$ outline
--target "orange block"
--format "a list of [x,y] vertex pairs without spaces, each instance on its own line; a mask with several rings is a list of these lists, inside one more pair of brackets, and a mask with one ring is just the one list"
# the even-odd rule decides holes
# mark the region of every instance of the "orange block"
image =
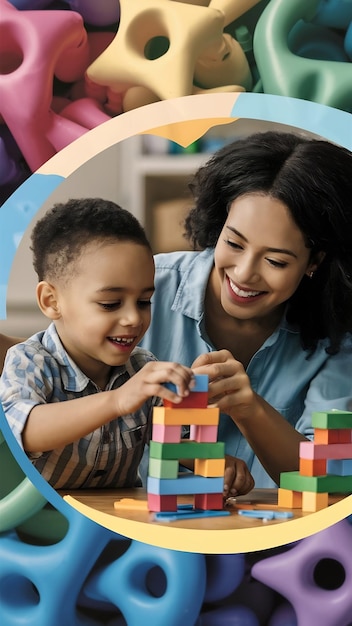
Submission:
[[301,508],[302,504],[302,492],[293,491],[288,489],[278,488],[278,506],[285,508]]
[[199,425],[218,425],[220,412],[218,408],[192,408],[184,409],[161,407],[154,407],[153,412],[153,423],[158,424],[163,424],[168,426],[175,425],[190,425],[194,424]]
[[200,475],[206,477],[219,477],[224,475],[225,465],[225,459],[195,459],[194,466],[194,475]]
[[321,476],[326,475],[327,471],[326,469],[327,463],[325,459],[308,459],[300,458],[299,467],[299,471],[301,475],[308,476]]
[[318,444],[322,444],[345,443],[351,443],[351,429],[326,429],[314,428],[314,442]]

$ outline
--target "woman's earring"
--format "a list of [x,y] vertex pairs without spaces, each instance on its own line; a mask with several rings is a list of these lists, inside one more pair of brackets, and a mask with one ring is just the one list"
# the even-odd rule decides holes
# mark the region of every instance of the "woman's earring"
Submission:
[[310,271],[308,275],[309,278],[312,279],[314,275],[314,271]]

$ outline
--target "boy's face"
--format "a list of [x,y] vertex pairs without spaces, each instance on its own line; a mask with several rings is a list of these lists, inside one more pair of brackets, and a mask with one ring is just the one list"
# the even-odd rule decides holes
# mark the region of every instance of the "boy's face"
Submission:
[[111,367],[123,364],[127,361],[133,348],[137,345],[145,333],[150,323],[151,308],[150,299],[154,290],[154,260],[151,252],[147,247],[128,241],[103,243],[95,241],[85,247],[79,260],[75,262],[71,278],[64,283],[56,284],[57,302],[60,315],[55,321],[61,340],[70,356],[89,377],[100,386],[107,378]]

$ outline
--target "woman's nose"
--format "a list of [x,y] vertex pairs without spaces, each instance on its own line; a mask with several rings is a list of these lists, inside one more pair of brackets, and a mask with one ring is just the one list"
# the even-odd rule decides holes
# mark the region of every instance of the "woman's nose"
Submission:
[[259,274],[258,270],[257,263],[253,258],[249,256],[243,256],[236,261],[236,265],[234,269],[234,277],[238,282],[243,284],[248,282],[252,282],[257,278]]

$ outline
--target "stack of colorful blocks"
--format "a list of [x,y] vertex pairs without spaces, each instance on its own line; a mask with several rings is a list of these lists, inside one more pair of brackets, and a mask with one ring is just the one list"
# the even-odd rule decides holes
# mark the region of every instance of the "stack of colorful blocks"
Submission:
[[290,508],[300,508],[304,511],[313,512],[328,507],[328,493],[352,493],[352,412],[333,410],[329,412],[315,412],[312,416],[312,423],[314,430],[314,441],[300,442],[300,462],[299,471],[280,473],[280,487],[278,491],[278,502],[279,506]]
[[[209,510],[219,510],[223,508],[223,491],[225,462],[224,443],[217,441],[219,418],[219,409],[208,407],[208,377],[204,375],[195,375],[195,385],[189,395],[178,405],[165,400],[163,407],[154,407],[152,437],[150,448],[147,486],[148,502],[148,509],[155,512],[168,511],[177,511],[177,495],[193,495],[194,509]],[[185,459],[194,461],[194,471],[180,471],[180,464]],[[190,426],[190,439],[181,439],[182,426]],[[175,385],[167,384],[169,388],[175,391]]]

